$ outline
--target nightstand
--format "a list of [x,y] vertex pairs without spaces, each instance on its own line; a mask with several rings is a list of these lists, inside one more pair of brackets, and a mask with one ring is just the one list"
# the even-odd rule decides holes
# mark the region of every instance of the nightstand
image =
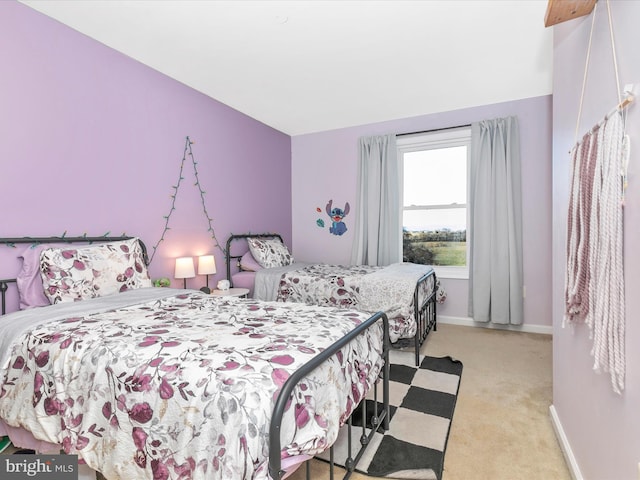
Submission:
[[211,291],[211,295],[219,297],[224,296],[229,296],[244,297],[246,298],[250,290],[246,288],[230,288],[226,290],[221,290],[215,289]]

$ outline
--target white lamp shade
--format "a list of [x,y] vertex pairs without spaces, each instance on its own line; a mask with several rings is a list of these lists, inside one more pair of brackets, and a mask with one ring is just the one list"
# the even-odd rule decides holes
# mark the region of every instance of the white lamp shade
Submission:
[[182,278],[191,278],[195,277],[195,271],[193,259],[192,257],[179,257],[181,258],[176,258],[175,273],[174,277],[179,279]]
[[198,257],[198,274],[200,275],[217,274],[216,268],[215,259],[213,255],[206,255]]

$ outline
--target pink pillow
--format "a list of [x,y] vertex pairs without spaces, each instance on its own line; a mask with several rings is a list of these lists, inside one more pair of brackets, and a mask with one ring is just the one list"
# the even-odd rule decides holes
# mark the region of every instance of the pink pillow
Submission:
[[263,267],[257,262],[249,250],[241,258],[240,262],[240,266],[241,270],[246,271],[254,272],[262,269]]
[[40,272],[40,254],[45,249],[53,247],[61,247],[68,246],[68,244],[39,244],[28,246],[19,256],[23,261],[21,270],[16,278],[16,281],[19,294],[19,308],[23,310],[31,308],[50,305],[50,301],[46,296],[44,292],[44,288]]

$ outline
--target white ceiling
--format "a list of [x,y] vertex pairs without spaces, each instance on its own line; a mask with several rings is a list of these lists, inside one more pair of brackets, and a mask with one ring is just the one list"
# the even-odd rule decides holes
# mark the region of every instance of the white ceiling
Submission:
[[291,136],[537,96],[552,93],[552,29],[543,27],[547,0],[412,0],[408,1],[358,0],[283,1],[151,0],[21,0],[25,4],[189,86]]

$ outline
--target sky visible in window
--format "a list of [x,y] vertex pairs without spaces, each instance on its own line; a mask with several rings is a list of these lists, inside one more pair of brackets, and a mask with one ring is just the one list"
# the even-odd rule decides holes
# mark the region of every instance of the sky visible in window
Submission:
[[[460,146],[404,153],[403,175],[404,179],[403,206],[417,206],[466,204],[467,157],[466,146]],[[439,230],[445,228],[453,230],[466,230],[466,208],[444,208],[442,209],[418,210],[404,211],[403,220],[403,226],[409,230]]]

